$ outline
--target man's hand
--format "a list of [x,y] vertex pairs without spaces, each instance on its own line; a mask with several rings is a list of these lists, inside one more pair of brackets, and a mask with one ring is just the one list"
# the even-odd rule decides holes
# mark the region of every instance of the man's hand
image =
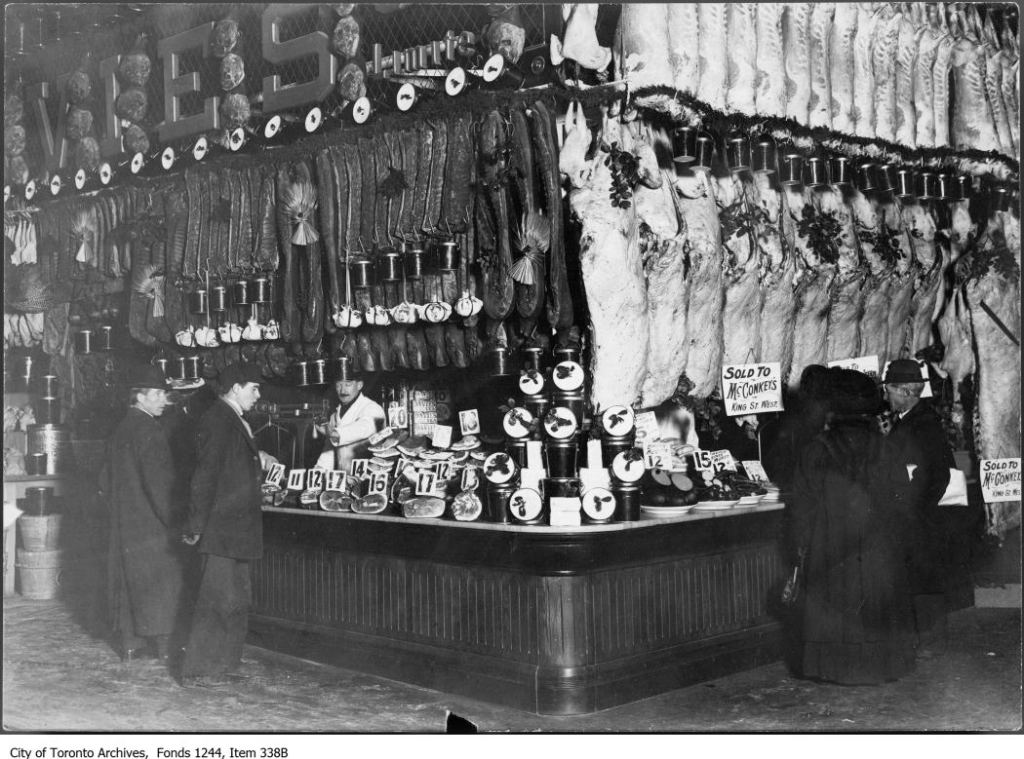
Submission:
[[190,534],[187,533],[182,535],[182,542],[190,546],[194,546],[198,543],[200,538],[200,534],[196,533]]
[[275,464],[281,463],[274,456],[263,451],[259,451],[261,465],[261,469],[267,470]]

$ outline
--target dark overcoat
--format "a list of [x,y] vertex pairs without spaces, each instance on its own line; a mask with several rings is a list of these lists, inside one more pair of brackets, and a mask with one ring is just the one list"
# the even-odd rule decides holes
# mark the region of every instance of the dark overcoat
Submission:
[[912,503],[916,512],[917,526],[911,544],[911,580],[916,593],[942,593],[945,587],[948,561],[945,530],[938,505],[950,480],[950,469],[956,466],[941,420],[927,401],[920,401],[901,419],[895,419],[889,439],[908,463],[914,466],[912,485]]
[[187,532],[201,535],[198,545],[199,552],[241,560],[259,559],[262,554],[261,468],[258,448],[241,417],[223,399],[217,399],[205,413],[199,423],[197,433],[196,464],[191,481]]
[[175,471],[165,432],[157,420],[134,406],[127,413],[108,442],[107,459],[100,476],[101,487],[110,507],[110,561],[112,593],[126,592],[128,599],[112,598],[115,605],[127,599],[135,630],[122,632],[143,636],[163,635],[171,633],[178,608],[183,583],[180,544],[184,506],[173,498]]

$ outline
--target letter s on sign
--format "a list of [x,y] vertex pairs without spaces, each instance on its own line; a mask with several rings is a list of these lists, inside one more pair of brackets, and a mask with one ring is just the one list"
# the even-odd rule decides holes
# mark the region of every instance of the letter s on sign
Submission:
[[337,59],[329,52],[328,37],[323,31],[317,31],[283,42],[279,41],[282,21],[289,16],[305,13],[318,7],[314,4],[271,4],[265,10],[262,17],[262,54],[266,61],[277,66],[302,58],[315,55],[318,60],[317,77],[309,81],[282,86],[279,75],[266,76],[263,80],[263,112],[268,113],[320,102],[332,91],[337,70]]

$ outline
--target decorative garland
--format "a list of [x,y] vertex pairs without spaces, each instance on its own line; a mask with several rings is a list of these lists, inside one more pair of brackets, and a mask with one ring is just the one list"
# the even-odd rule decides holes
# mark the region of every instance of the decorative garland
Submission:
[[[845,155],[906,164],[950,168],[976,176],[988,176],[1015,187],[1019,181],[1019,162],[1002,154],[971,149],[961,150],[950,148],[911,148],[877,138],[868,138],[838,133],[828,129],[807,127],[791,119],[767,116],[755,116],[739,113],[725,114],[689,94],[668,86],[651,86],[628,92],[628,96],[640,107],[668,114],[675,119],[702,126],[710,131],[725,134],[733,130],[751,132],[756,130],[769,134],[779,141],[788,141],[801,148],[810,150],[820,146]],[[618,98],[614,95],[604,98],[605,102]]]

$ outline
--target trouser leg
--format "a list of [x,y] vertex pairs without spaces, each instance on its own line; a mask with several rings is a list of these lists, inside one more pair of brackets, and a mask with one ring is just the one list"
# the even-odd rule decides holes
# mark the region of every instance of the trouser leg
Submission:
[[251,598],[248,562],[208,555],[204,560],[194,614],[182,667],[182,677],[224,674],[238,667],[247,630],[247,621]]

